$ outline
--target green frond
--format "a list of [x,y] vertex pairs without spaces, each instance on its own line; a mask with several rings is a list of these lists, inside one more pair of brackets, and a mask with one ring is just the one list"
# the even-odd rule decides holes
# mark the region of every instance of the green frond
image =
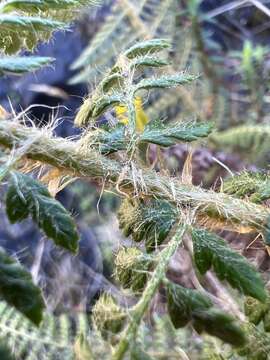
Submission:
[[[80,334],[88,335],[89,330],[89,325],[86,327],[79,327],[80,323],[78,321],[75,330],[74,328],[73,321],[66,315],[62,315],[59,317],[54,317],[51,315],[45,314],[44,319],[39,328],[36,327],[19,312],[14,309],[3,302],[0,302],[0,336],[5,339],[6,343],[12,351],[17,359],[32,360],[57,360],[61,359],[70,360],[74,360],[74,354],[73,347],[76,337]],[[83,314],[84,318],[87,318],[87,314]]]
[[[62,30],[67,29],[67,22],[75,18],[81,8],[85,6],[96,5],[99,1],[85,0],[2,0],[0,4],[0,54],[6,54],[11,55],[25,49],[32,51],[37,45],[39,41],[47,41],[55,30]],[[46,58],[42,59],[37,57],[19,58],[6,58],[0,55],[0,75],[12,73],[17,75],[29,71],[33,71],[50,62],[53,59]]]
[[[96,35],[91,41],[89,45],[75,62],[72,67],[74,69],[79,69],[83,68],[80,73],[70,80],[72,83],[89,81],[90,83],[93,79],[100,78],[100,71],[106,70],[115,62],[116,54],[126,50],[137,41],[143,40],[150,33],[152,38],[159,37],[166,37],[168,43],[172,41],[170,26],[174,23],[175,13],[171,10],[175,8],[175,0],[128,0],[126,1],[117,1],[112,8],[111,13],[107,18]],[[145,53],[149,50],[145,47]],[[167,47],[164,42],[162,46]],[[95,63],[95,67],[90,65]],[[163,24],[165,18],[165,24]]]
[[140,90],[162,89],[175,87],[181,85],[187,84],[197,79],[199,77],[192,75],[183,73],[183,74],[178,75],[174,75],[168,76],[164,75],[157,78],[154,78],[144,79],[135,85],[135,89],[134,93]]
[[171,48],[171,44],[168,40],[164,39],[152,39],[150,40],[143,41],[137,43],[124,52],[124,57],[125,55],[128,59],[132,59],[147,55],[154,54],[159,52],[165,49]]
[[259,160],[263,161],[266,155],[269,151],[270,131],[270,126],[266,125],[244,125],[236,127],[221,132],[213,133],[209,138],[210,143],[214,148],[219,149],[224,149],[232,151],[238,152],[243,155],[243,156],[252,160]]
[[147,124],[143,133],[140,138],[141,141],[157,144],[166,147],[171,146],[179,142],[189,142],[197,140],[203,137],[207,137],[211,132],[214,124],[208,123],[189,123],[185,122],[171,123],[166,124],[159,121],[152,121]]
[[169,65],[169,61],[165,59],[159,59],[154,57],[148,56],[140,56],[142,57],[135,58],[134,61],[131,62],[130,67],[131,71],[133,69],[137,69],[141,67],[158,67],[167,66]]
[[44,57],[7,57],[3,58],[0,58],[0,76],[5,74],[20,75],[26,72],[33,71],[37,70],[43,66],[46,65],[50,64],[53,60],[52,58]]
[[[191,142],[207,136],[211,131],[212,127],[212,123],[172,123],[166,124],[159,121],[153,121],[146,125],[143,133],[137,139],[143,143],[153,143],[164,147],[168,147],[180,142]],[[103,154],[110,154],[117,151],[127,149],[128,145],[128,142],[125,136],[125,127],[123,124],[119,124],[111,129],[99,129],[98,131],[90,132],[89,137],[84,139],[84,143],[89,143],[89,146],[96,148]]]
[[267,296],[263,281],[260,275],[253,266],[249,263],[247,259],[235,251],[231,249],[227,243],[220,237],[213,233],[200,229],[192,229],[192,237],[194,249],[194,258],[196,266],[201,274],[205,274],[212,267],[219,279],[228,281],[232,287],[236,288],[244,293],[244,294],[249,295],[265,303]]

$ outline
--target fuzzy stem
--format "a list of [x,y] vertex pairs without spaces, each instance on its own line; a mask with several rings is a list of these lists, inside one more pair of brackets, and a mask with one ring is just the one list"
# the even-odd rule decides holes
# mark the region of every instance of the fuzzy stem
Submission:
[[186,226],[178,226],[172,231],[175,232],[173,236],[166,247],[162,250],[159,256],[159,261],[157,266],[153,273],[150,281],[148,281],[147,285],[139,301],[132,310],[130,322],[129,323],[121,338],[117,348],[111,360],[121,360],[124,356],[129,347],[130,344],[134,339],[136,335],[138,328],[143,317],[148,308],[151,301],[165,275],[169,262],[172,257],[182,241],[184,234],[186,230]]
[[98,178],[105,180],[107,186],[112,185],[122,192],[133,196],[136,192],[137,196],[152,197],[167,200],[176,205],[187,206],[194,209],[200,221],[200,215],[204,219],[210,219],[212,223],[206,223],[205,227],[212,228],[215,221],[221,224],[234,224],[249,227],[255,231],[263,229],[270,215],[269,209],[263,206],[210,190],[206,190],[196,186],[181,183],[179,180],[164,176],[151,170],[141,169],[136,166],[128,167],[121,163],[104,157],[99,154],[93,149],[82,151],[77,142],[72,141],[61,138],[53,138],[47,130],[24,126],[17,122],[1,120],[0,125],[0,145],[10,148],[17,148],[30,141],[29,147],[25,150],[25,154],[28,158],[52,165],[69,172],[72,176]]

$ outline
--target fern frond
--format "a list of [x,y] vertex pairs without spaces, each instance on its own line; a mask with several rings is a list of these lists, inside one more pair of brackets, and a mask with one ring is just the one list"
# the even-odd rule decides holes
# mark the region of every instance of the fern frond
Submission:
[[[100,71],[106,69],[113,64],[118,53],[125,50],[136,41],[142,40],[145,38],[151,38],[164,36],[171,40],[166,26],[162,27],[163,31],[161,31],[160,26],[165,18],[171,25],[174,21],[175,14],[170,11],[175,5],[175,0],[138,0],[134,1],[126,0],[118,0],[114,5],[110,14],[96,36],[92,39],[90,44],[72,66],[73,69],[85,68],[78,75],[71,80],[72,83],[90,81],[100,77]],[[96,68],[87,66],[95,63]]]
[[[57,360],[61,359],[70,360],[74,360],[73,344],[77,335],[81,334],[88,335],[89,329],[89,324],[87,327],[83,326],[80,327],[78,321],[75,330],[74,328],[73,321],[66,315],[62,315],[59,317],[54,317],[51,315],[46,314],[40,327],[38,328],[32,325],[22,314],[3,302],[0,302],[0,336],[5,338],[7,344],[13,351],[17,359],[32,360]],[[83,314],[84,318],[87,318],[87,314]],[[87,319],[85,323],[88,323]]]
[[[124,107],[127,111],[129,120],[127,124],[129,129],[136,130],[138,110],[136,107],[136,93],[143,91],[148,91],[154,89],[159,89],[172,88],[187,84],[197,79],[198,76],[185,73],[185,72],[178,74],[159,75],[138,79],[139,74],[134,72],[134,65],[138,59],[140,67],[144,67],[147,75],[150,68],[164,66],[165,62],[159,58],[160,52],[170,47],[170,43],[163,39],[152,39],[137,43],[123,53],[119,55],[118,59],[110,71],[106,73],[104,78],[97,87],[91,96],[85,100],[75,119],[75,125],[82,126],[92,121],[92,123],[101,115],[112,107],[119,108],[119,106]],[[145,59],[146,54],[149,54],[146,62]],[[144,141],[149,141],[149,136]],[[166,129],[163,129],[165,137]]]
[[228,149],[232,151],[238,152],[243,155],[243,156],[252,160],[264,160],[265,157],[268,151],[269,153],[270,131],[270,126],[266,125],[245,125],[236,127],[220,132],[215,133],[209,137],[210,144],[217,149]]

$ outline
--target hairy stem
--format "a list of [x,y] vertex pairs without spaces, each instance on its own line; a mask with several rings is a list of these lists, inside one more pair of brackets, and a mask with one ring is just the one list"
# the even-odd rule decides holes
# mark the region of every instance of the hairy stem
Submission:
[[59,138],[53,138],[50,132],[43,129],[39,129],[22,125],[16,121],[10,121],[1,120],[0,125],[0,145],[10,148],[17,148],[26,143],[31,143],[26,147],[25,154],[28,158],[51,165],[69,172],[72,175],[80,177],[100,178],[109,186],[114,186],[123,193],[133,196],[153,197],[167,200],[178,206],[187,206],[194,209],[199,221],[205,222],[206,227],[213,228],[217,222],[221,228],[226,224],[246,227],[256,231],[262,231],[269,217],[270,213],[268,208],[244,200],[238,199],[226,194],[203,189],[199,187],[183,183],[178,180],[160,174],[150,170],[140,168],[134,163],[128,165],[103,157],[93,149],[82,150],[77,142]]
[[115,360],[121,360],[124,356],[130,345],[134,339],[141,321],[145,313],[149,307],[149,305],[161,282],[164,278],[170,260],[181,243],[186,230],[186,226],[178,226],[172,230],[174,234],[168,244],[161,252],[159,255],[159,261],[157,266],[153,273],[153,274],[144,291],[139,301],[133,309],[130,321],[120,340],[120,341],[112,359]]

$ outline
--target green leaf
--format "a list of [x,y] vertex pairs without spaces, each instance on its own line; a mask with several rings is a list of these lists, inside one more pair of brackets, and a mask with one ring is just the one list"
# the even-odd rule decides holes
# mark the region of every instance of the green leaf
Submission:
[[33,284],[31,275],[16,261],[10,257],[2,250],[0,250],[0,295],[5,301],[19,310],[33,322],[37,325],[42,321],[42,311],[44,307],[44,302],[39,288]]
[[100,98],[94,103],[93,108],[92,116],[95,118],[99,117],[100,116],[106,111],[110,108],[121,103],[122,102],[122,98],[121,94],[119,94],[115,93],[117,94],[108,95],[104,95],[104,96]]
[[129,68],[131,69],[135,68],[136,69],[143,66],[148,67],[161,67],[169,65],[169,64],[168,60],[164,59],[161,59],[150,56],[146,56],[142,57],[136,58],[129,64]]
[[8,217],[11,223],[15,223],[24,219],[31,215],[33,219],[49,238],[52,238],[56,244],[73,252],[77,252],[79,236],[74,222],[72,218],[63,206],[57,201],[51,197],[46,187],[30,177],[26,175],[16,172],[12,172],[11,182],[10,182],[6,198],[6,209]]
[[5,74],[21,75],[22,74],[26,72],[33,71],[37,70],[43,66],[48,64],[54,60],[53,58],[43,57],[6,57],[0,59],[0,75]]
[[4,339],[1,339],[0,342],[0,359],[3,360],[15,360],[15,358],[12,354],[11,350],[6,344]]
[[65,23],[45,18],[37,17],[30,17],[17,15],[7,14],[0,14],[0,49],[3,49],[5,54],[13,54],[24,48],[31,50],[34,48],[39,40],[47,40],[50,36],[52,32],[57,29],[65,29]]
[[175,328],[185,327],[190,322],[198,333],[205,332],[235,346],[242,346],[245,342],[245,337],[243,332],[239,326],[236,323],[234,318],[220,310],[215,308],[210,300],[207,296],[196,290],[188,289],[170,282],[167,283],[168,306],[168,311],[172,322]]
[[100,85],[100,88],[105,92],[107,92],[113,89],[119,88],[123,83],[124,79],[121,73],[114,73],[107,76],[103,79],[103,80]]
[[235,251],[231,249],[227,243],[220,237],[205,230],[199,229],[192,229],[192,236],[194,251],[194,258],[196,266],[201,274],[204,274],[212,267],[219,279],[228,281],[231,286],[243,292],[244,294],[249,295],[263,302],[266,300],[267,296],[262,279],[260,275],[253,266],[249,263],[247,259]]
[[246,339],[244,333],[241,329],[236,323],[234,318],[220,310],[213,308],[210,309],[206,311],[195,312],[193,315],[193,325],[198,333],[204,332],[204,331],[211,335],[219,338],[223,341],[237,347],[245,345]]
[[156,53],[162,51],[162,50],[170,48],[171,46],[170,42],[164,39],[150,39],[152,40],[148,40],[140,42],[136,44],[127,50],[124,54],[127,58],[132,59],[139,56]]
[[170,88],[189,83],[197,79],[199,77],[198,76],[186,74],[182,73],[184,74],[176,75],[166,75],[156,78],[144,79],[142,80],[134,86],[134,95],[137,91],[141,90],[162,89],[166,88]]
[[65,23],[44,18],[36,17],[30,17],[14,15],[6,15],[0,14],[0,25],[1,33],[4,31],[13,31],[17,30],[22,31],[45,31],[52,30],[65,27]]
[[2,3],[0,8],[2,13],[8,13],[13,11],[17,11],[19,10],[23,12],[35,13],[43,11],[55,10],[59,10],[61,12],[66,9],[77,8],[81,6],[85,6],[93,4],[98,4],[98,1],[82,0],[7,0]]
[[168,300],[167,299],[168,307],[168,311],[172,322],[175,328],[185,327],[192,319],[193,313],[200,310],[200,311],[208,309],[212,307],[212,301],[207,297],[201,293],[195,290],[185,288],[179,285],[174,284],[169,282],[167,286],[167,290]]
[[157,121],[152,121],[147,124],[143,133],[140,138],[141,141],[152,143],[162,146],[166,147],[171,146],[177,143],[182,141],[187,142],[195,141],[202,137],[207,137],[211,132],[213,127],[212,123],[175,123],[171,123],[165,124],[159,120],[155,120]]
[[118,124],[117,126],[107,131],[106,130],[98,131],[97,135],[95,136],[93,140],[96,145],[98,148],[101,154],[106,154],[107,155],[120,150],[125,150],[127,146],[127,142],[125,136],[125,126],[121,124]]
[[130,201],[126,199],[122,203],[118,213],[119,226],[122,230],[125,237],[131,235],[135,242],[145,241],[146,252],[151,252],[155,250],[157,246],[161,245],[168,235],[177,218],[178,214],[176,208],[166,201],[154,200],[144,203],[145,202]]

